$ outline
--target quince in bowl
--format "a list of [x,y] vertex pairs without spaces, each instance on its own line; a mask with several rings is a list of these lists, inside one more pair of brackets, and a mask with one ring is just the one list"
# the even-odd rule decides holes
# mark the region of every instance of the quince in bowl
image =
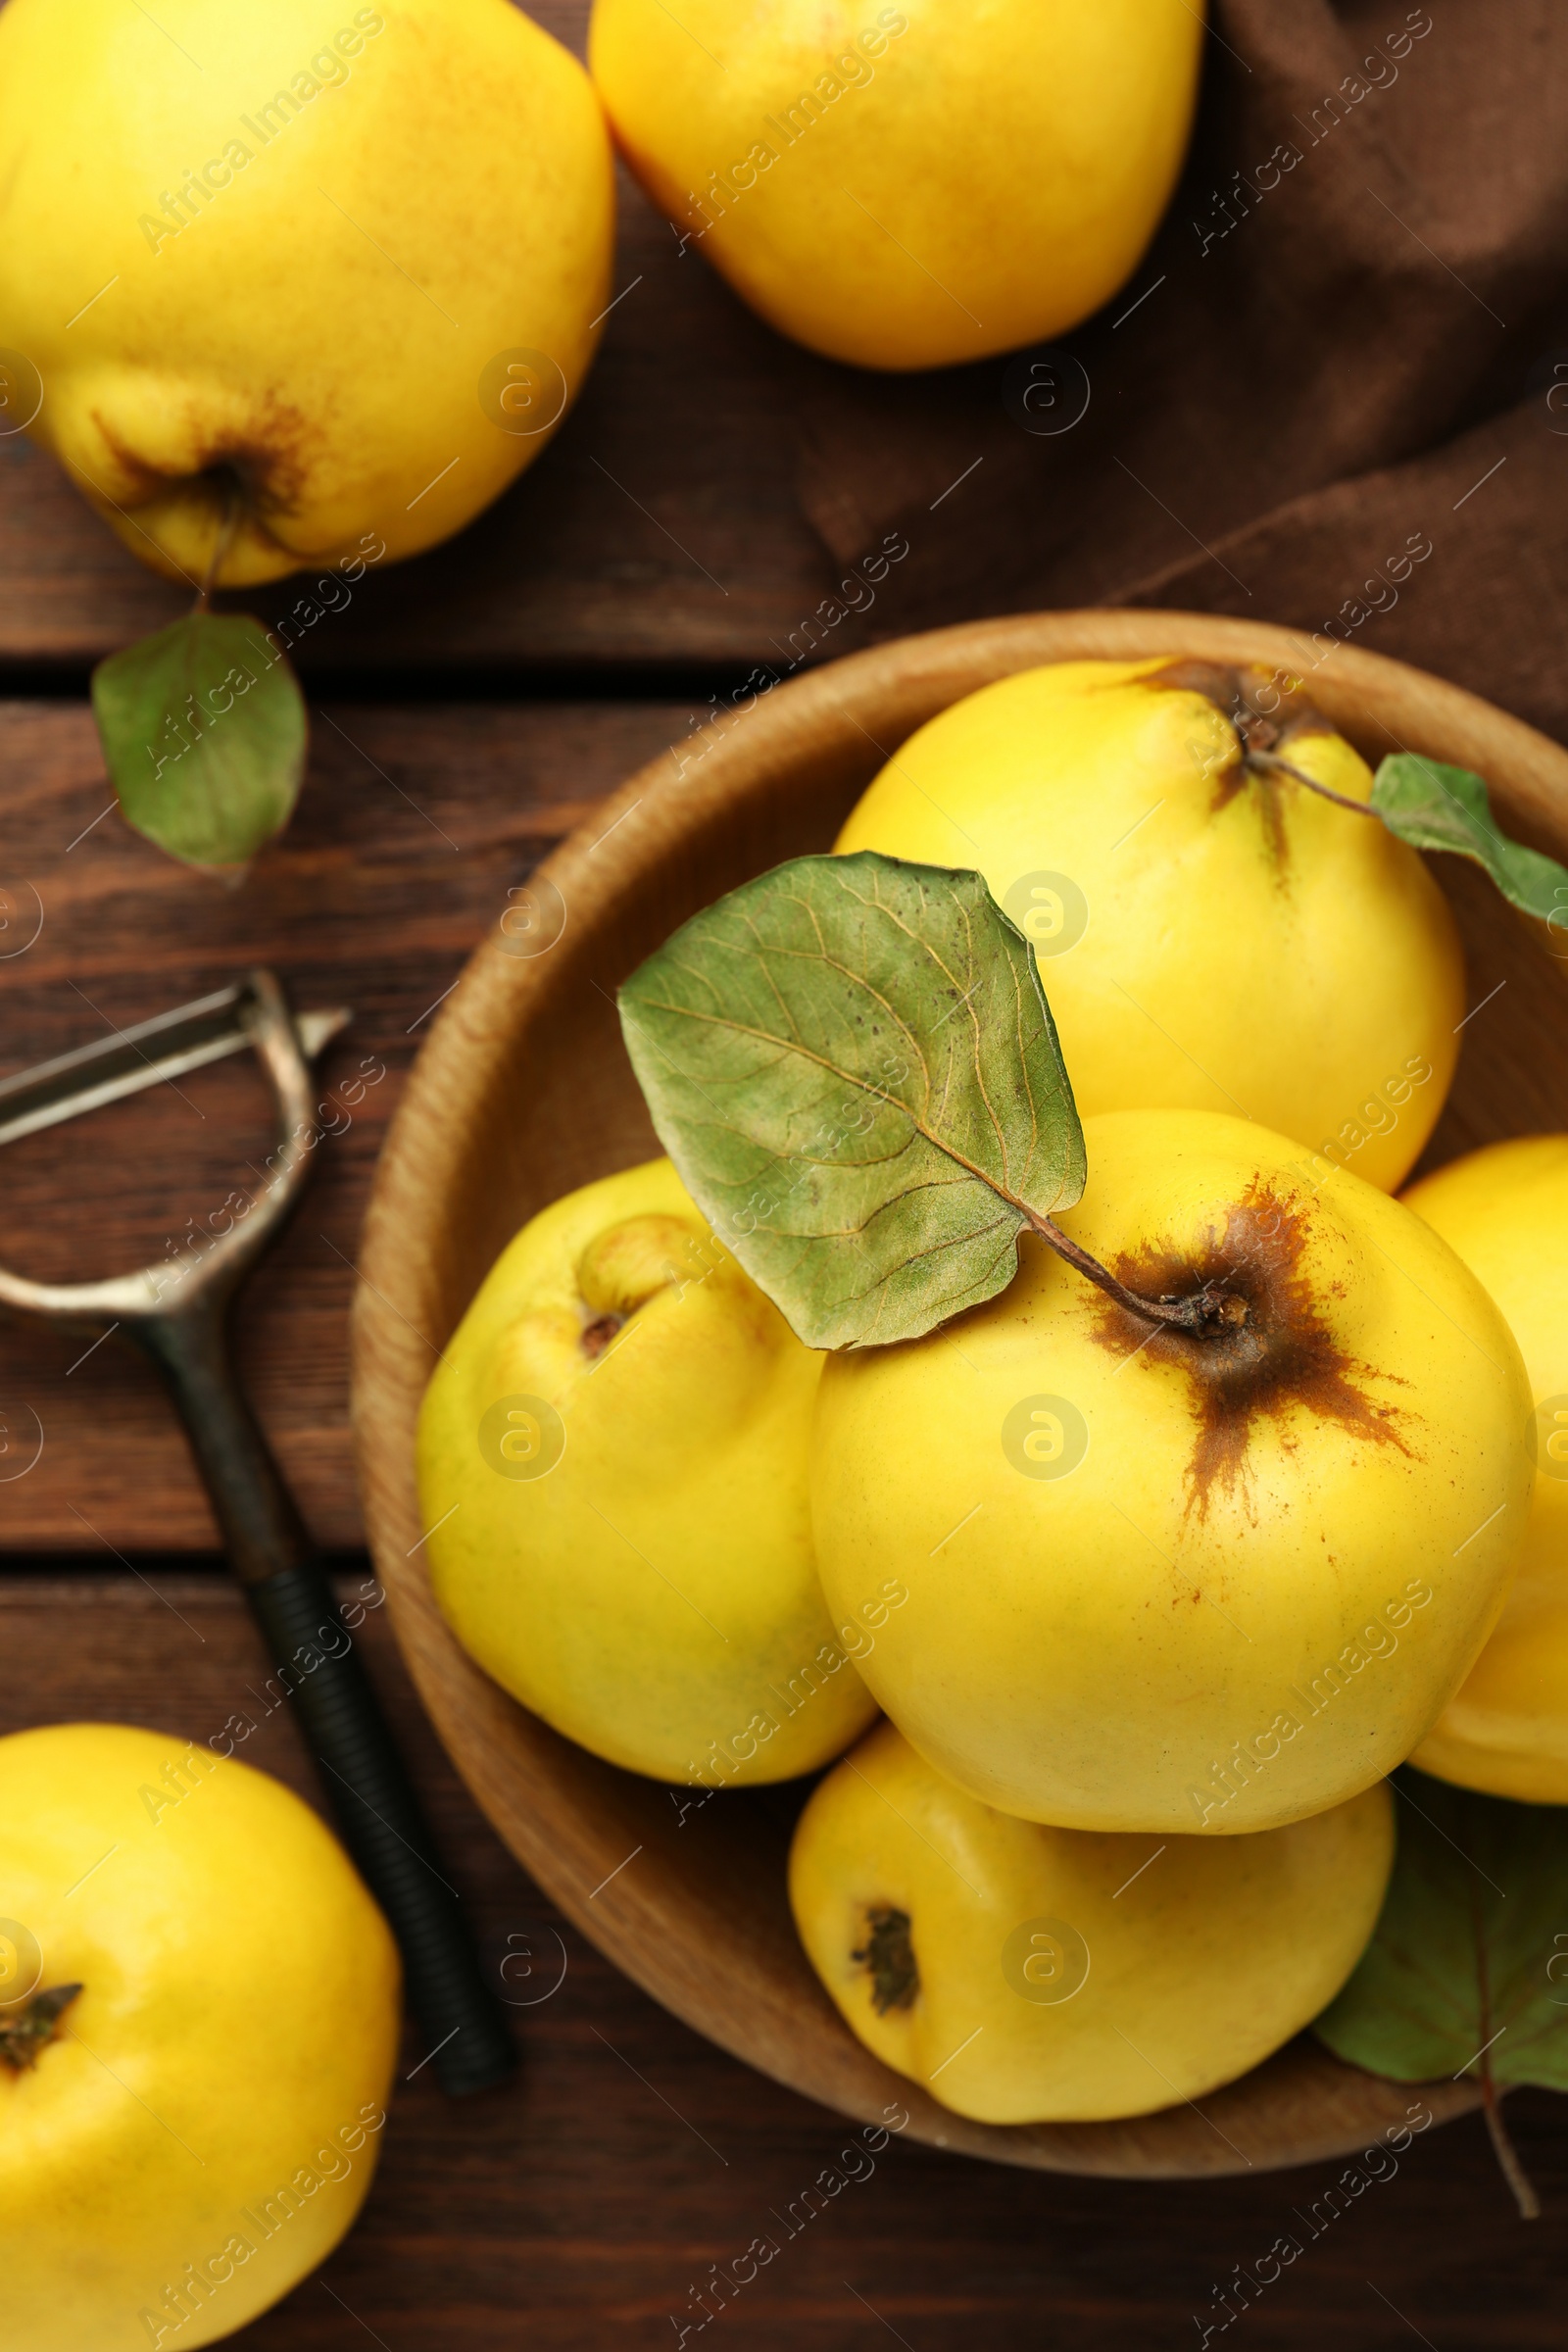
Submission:
[[[430,1377],[518,1229],[569,1195],[654,1161],[659,1146],[616,1018],[615,991],[692,916],[783,861],[839,847],[953,866],[957,855],[922,838],[921,797],[897,790],[901,768],[926,784],[930,744],[968,697],[996,740],[980,744],[976,775],[1004,772],[1013,711],[1032,695],[1102,695],[1120,735],[1101,832],[1079,830],[1076,876],[1025,842],[1014,873],[967,803],[948,803],[998,901],[1033,944],[1071,1067],[1074,1036],[1101,1035],[1096,1083],[1124,1065],[1150,1098],[1090,1102],[1092,1134],[1132,1112],[1233,1121],[1246,1086],[1273,1086],[1258,1125],[1344,1174],[1369,1231],[1407,1214],[1387,1200],[1425,1147],[1419,1171],[1524,1131],[1568,1127],[1568,970],[1469,864],[1389,857],[1371,827],[1277,782],[1298,767],[1339,798],[1366,800],[1366,763],[1400,750],[1480,772],[1508,833],[1568,854],[1568,754],[1478,699],[1400,664],[1259,624],[1170,612],[1078,612],[991,620],[884,645],[782,686],[698,747],[677,786],[665,761],[635,777],[538,871],[524,906],[478,949],[423,1048],[384,1152],[368,1221],[356,1312],[355,1421],[368,1529],[402,1647],[442,1737],[488,1816],[522,1863],[627,1975],[718,2043],[805,2094],[867,2122],[903,2111],[915,2137],[1004,2162],[1107,2176],[1192,2176],[1314,2161],[1403,2124],[1408,2094],[1299,2034],[1234,2082],[1193,2061],[1204,2101],[1137,2114],[1090,2104],[1091,2121],[1017,2122],[984,2085],[944,2104],[892,2035],[858,2037],[808,1958],[791,1912],[788,1855],[800,1787],[663,1785],[654,1750],[578,1745],[547,1691],[514,1699],[460,1643],[436,1596],[416,1476],[416,1423]],[[1228,941],[1258,994],[1270,947],[1248,917],[1292,857],[1307,942],[1356,1050],[1352,1082],[1341,1103],[1300,991],[1279,974],[1280,1050],[1248,1065],[1231,1006],[1217,1004],[1190,1077],[1156,1038],[1204,1015],[1202,1004],[1148,995],[1130,1015],[1096,979],[1118,918],[1107,846],[1146,812],[1111,807],[1136,760],[1158,765],[1144,831],[1166,842],[1141,921],[1188,924],[1210,968]],[[1292,1803],[1280,1762],[1254,1782],[1220,1779],[1191,1822],[1194,1873],[1241,1871],[1251,1830],[1341,1803],[1364,1839],[1365,1903],[1375,1907],[1385,1836],[1364,1790],[1394,1757]],[[1138,1831],[1152,1847],[1167,1818],[1145,1790],[1132,1810],[1060,1812],[1054,1778],[1032,1817],[1067,1827],[997,1832],[1000,1872]],[[1513,1563],[1499,1553],[1447,1625],[1443,1670],[1418,1708],[1425,1726],[1486,1641]],[[856,1635],[855,1669],[906,1731],[900,1657],[910,1608]],[[1359,924],[1333,929],[1334,914],[1363,890],[1399,908],[1401,969],[1421,975],[1407,1002]],[[997,1805],[1026,1824],[1032,1791],[997,1794],[980,1740],[944,1805]],[[1356,1021],[1379,992],[1400,1051],[1387,1069],[1367,1058]],[[1302,678],[1311,708],[1272,715],[1246,680]],[[1211,756],[1220,738],[1246,746],[1258,789],[1233,793]],[[1508,1421],[1525,1369],[1499,1338],[1498,1428]],[[1469,2081],[1422,2086],[1438,2120],[1478,2103]],[[1480,1047],[1465,1012],[1509,980],[1504,1004]],[[878,1961],[898,2020],[899,1954],[890,1928]],[[1468,1047],[1441,1112],[1458,1028]],[[1309,1985],[1283,2034],[1323,1995]],[[1481,1315],[1459,1266],[1445,1273]],[[899,764],[861,807],[890,753]]]

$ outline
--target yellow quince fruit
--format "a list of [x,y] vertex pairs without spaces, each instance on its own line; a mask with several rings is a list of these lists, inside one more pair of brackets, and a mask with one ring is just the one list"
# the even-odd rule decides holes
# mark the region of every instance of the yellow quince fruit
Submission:
[[44,445],[131,550],[158,570],[201,584],[220,553],[219,584],[242,587],[309,565],[407,557],[448,536],[489,503],[541,450],[587,371],[609,287],[613,222],[612,158],[600,107],[581,66],[509,0],[385,0],[329,14],[304,0],[246,9],[226,0],[162,0],[156,14],[110,0],[11,0],[0,15],[0,398]]
[[987,2123],[1080,2122],[1138,2115],[1200,2097],[1249,2071],[1309,2022],[1343,1985],[1373,1930],[1394,1862],[1393,1799],[1383,1784],[1293,1825],[1241,1838],[1123,1836],[1035,1825],[984,1805],[941,1777],[890,1724],[881,1726],[812,1792],[796,1830],[790,1860],[790,1900],[807,1954],[851,2030],[878,2057],[957,2113]]
[[587,1185],[532,1219],[496,1262],[430,1380],[418,1427],[419,1492],[434,1593],[460,1641],[504,1689],[561,1732],[612,1762],[654,1777],[708,1788],[792,1778],[841,1753],[876,1713],[853,1661],[869,1653],[900,1595],[868,1587],[832,1620],[818,1582],[810,1534],[807,1458],[821,1363],[710,1230],[665,1159]]
[[1468,1677],[1413,1758],[1423,1770],[1465,1787],[1524,1801],[1568,1804],[1568,1136],[1519,1138],[1473,1152],[1409,1188],[1404,1201],[1462,1257],[1502,1312],[1522,1351],[1533,1399],[1525,1424],[1537,1473],[1517,1576],[1495,1630]]
[[812,1515],[823,1587],[836,1617],[888,1578],[908,1592],[859,1669],[884,1709],[930,1763],[985,1804],[1032,1820],[1094,1831],[1224,1834],[1267,1830],[1346,1801],[1410,1755],[1471,1669],[1497,1616],[1522,1544],[1532,1487],[1527,1372],[1505,1322],[1477,1280],[1428,1223],[1354,1175],[1315,1167],[1287,1138],[1208,1112],[1124,1111],[1086,1120],[1087,1192],[1055,1224],[1128,1290],[1157,1301],[1214,1289],[1227,1312],[1206,1336],[1149,1322],[1026,1233],[1010,1288],[921,1340],[831,1354],[822,1379],[812,1445]]
[[0,2275],[7,2345],[17,2352],[130,2352],[201,2346],[231,2335],[316,2269],[351,2227],[372,2180],[400,2034],[400,1965],[390,1931],[341,1848],[313,1810],[272,1778],[170,1736],[118,1726],[71,1723],[0,1738]]
[[1436,1123],[1455,1065],[1465,988],[1462,955],[1447,904],[1420,856],[1370,815],[1337,806],[1288,769],[1359,805],[1369,801],[1373,779],[1363,760],[1313,708],[1298,681],[1191,662],[1082,662],[1048,665],[1002,679],[949,708],[901,747],[856,807],[835,847],[981,871],[996,899],[1031,940],[1082,1112],[1185,1107],[1246,1116],[1392,1192],[1403,1180]]
[[1170,197],[1189,138],[1203,31],[1203,0],[906,0],[892,8],[866,0],[595,0],[590,28],[590,66],[629,164],[687,248],[705,253],[752,307],[784,333],[829,357],[882,369],[917,369],[977,359],[1070,329],[1110,298],[1136,267]]

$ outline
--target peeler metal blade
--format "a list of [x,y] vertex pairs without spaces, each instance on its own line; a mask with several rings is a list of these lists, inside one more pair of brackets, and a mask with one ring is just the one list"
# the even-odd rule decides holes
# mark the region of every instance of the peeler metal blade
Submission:
[[[254,1043],[247,1014],[255,1001],[253,985],[248,982],[232,985],[0,1081],[0,1147],[248,1049]],[[294,1024],[304,1055],[311,1060],[350,1022],[350,1010],[339,1007],[296,1015]]]

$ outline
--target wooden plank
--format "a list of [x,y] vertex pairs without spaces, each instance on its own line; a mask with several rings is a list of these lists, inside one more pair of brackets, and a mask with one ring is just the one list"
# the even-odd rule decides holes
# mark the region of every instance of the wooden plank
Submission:
[[[756,2352],[866,2352],[893,2334],[918,2352],[1031,2351],[1062,2341],[1095,2352],[1194,2341],[1194,2318],[1212,2318],[1211,2292],[1288,2232],[1304,2248],[1249,2312],[1247,2342],[1260,2352],[1308,2352],[1325,2338],[1381,2352],[1415,2328],[1438,2347],[1485,2341],[1491,2352],[1540,2352],[1560,2335],[1561,2292],[1551,2217],[1568,2193],[1558,2111],[1547,2093],[1515,2094],[1509,2118],[1547,2209],[1544,2230],[1518,2224],[1476,2117],[1416,2138],[1391,2178],[1341,2194],[1339,2218],[1326,2222],[1322,2200],[1344,2166],[1207,2182],[1109,2183],[1011,2172],[893,2142],[873,2160],[837,2161],[850,2139],[842,2122],[737,2064],[650,2003],[551,1909],[474,1813],[411,1694],[380,1610],[366,1617],[366,1654],[432,1812],[446,1860],[494,1965],[514,1933],[563,1936],[567,1973],[552,1997],[516,2013],[526,2065],[515,2084],[468,2103],[446,2102],[427,2071],[404,2081],[424,2050],[407,2043],[380,2169],[361,2225],[316,2278],[232,2341],[252,2352],[355,2352],[370,2334],[390,2352],[599,2352],[608,2343],[670,2347],[704,2316],[692,2293],[763,2234],[780,2250],[734,2298],[730,2321]],[[218,1576],[155,1573],[158,1592],[120,1575],[0,1579],[0,1733],[56,1720],[114,1719],[209,1738],[247,1697],[261,1656],[238,1595]],[[316,1802],[313,1774],[286,1711],[262,1723],[244,1752]],[[826,2168],[858,2174],[804,2225],[802,2195]]]
[[[80,706],[0,705],[0,763],[8,779],[0,941],[0,1066],[10,1072],[208,991],[258,960],[278,968],[299,1006],[348,1004],[356,1019],[321,1063],[324,1137],[302,1213],[240,1312],[240,1358],[260,1410],[318,1541],[336,1548],[361,1541],[347,1435],[346,1315],[356,1243],[375,1153],[427,1015],[538,858],[629,771],[685,729],[687,705],[543,705],[530,709],[363,709],[329,702],[317,714],[311,771],[295,824],[236,892],[172,863],[125,828],[110,802],[91,719]],[[0,1166],[0,1259],[43,1279],[86,1278],[161,1259],[191,1218],[210,1219],[270,1147],[266,1090],[246,1057],[9,1148]],[[77,1363],[89,1341],[63,1331],[0,1326],[0,1549],[209,1548],[217,1539],[180,1436],[147,1367],[117,1339]]]

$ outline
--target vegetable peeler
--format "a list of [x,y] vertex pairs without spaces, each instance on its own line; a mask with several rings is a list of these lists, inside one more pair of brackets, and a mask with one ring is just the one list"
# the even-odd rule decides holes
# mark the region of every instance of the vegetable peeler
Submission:
[[262,1632],[270,1667],[292,1697],[345,1844],[391,1924],[401,1949],[410,1998],[443,2089],[457,2095],[499,2082],[517,2062],[498,2002],[487,1988],[455,1893],[440,1871],[430,1832],[304,1523],[236,1377],[229,1340],[229,1309],[242,1283],[280,1233],[302,1194],[314,1155],[312,1057],[349,1021],[345,1010],[291,1015],[275,975],[256,968],[241,982],[0,1082],[0,1146],[250,1047],[271,1083],[278,1135],[264,1185],[223,1235],[127,1276],[77,1285],[38,1284],[0,1268],[0,1307],[59,1325],[129,1338],[153,1360],[172,1394],[236,1573]]

